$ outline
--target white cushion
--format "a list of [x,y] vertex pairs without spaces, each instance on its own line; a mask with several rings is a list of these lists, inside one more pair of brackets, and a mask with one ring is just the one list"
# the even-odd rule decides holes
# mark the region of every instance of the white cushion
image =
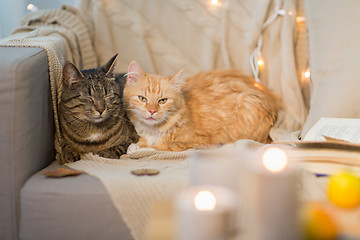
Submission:
[[358,12],[360,8],[360,1],[354,0],[349,0],[345,2],[338,0],[304,0],[308,32],[309,60],[311,75],[311,98],[309,114],[302,131],[302,137],[322,117],[339,117],[360,118],[360,113],[360,75],[359,59],[360,55],[360,15]]

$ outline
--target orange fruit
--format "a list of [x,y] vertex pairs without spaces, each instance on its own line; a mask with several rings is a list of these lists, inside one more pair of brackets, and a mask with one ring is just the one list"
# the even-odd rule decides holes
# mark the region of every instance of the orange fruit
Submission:
[[331,216],[326,210],[326,209],[321,206],[320,203],[306,203],[302,208],[300,214],[301,225],[302,225],[304,236],[306,240],[331,240],[335,239],[338,235],[338,228],[334,220]]
[[360,178],[348,171],[342,171],[331,176],[328,184],[327,193],[329,200],[337,206],[344,208],[354,208],[360,205]]

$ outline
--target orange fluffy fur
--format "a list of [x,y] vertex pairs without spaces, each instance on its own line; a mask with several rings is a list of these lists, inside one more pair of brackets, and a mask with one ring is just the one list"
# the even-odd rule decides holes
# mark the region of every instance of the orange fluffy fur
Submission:
[[269,142],[269,131],[276,119],[279,108],[278,98],[266,88],[255,82],[249,77],[241,75],[237,70],[217,70],[200,73],[184,80],[182,70],[173,76],[168,77],[145,73],[136,61],[130,63],[124,93],[124,101],[129,117],[140,137],[138,147],[150,147],[158,150],[171,151],[179,151],[191,148],[201,148],[235,142],[240,139],[250,139],[261,142]]

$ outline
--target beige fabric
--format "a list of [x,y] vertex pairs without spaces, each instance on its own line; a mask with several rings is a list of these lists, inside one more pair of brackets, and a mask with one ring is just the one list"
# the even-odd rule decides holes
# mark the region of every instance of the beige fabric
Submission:
[[[278,120],[271,132],[272,138],[276,140],[296,140],[298,133],[289,135],[289,133],[302,129],[302,126],[306,118],[306,114],[307,110],[304,103],[297,71],[296,66],[295,46],[297,33],[297,27],[295,19],[297,8],[296,1],[292,1],[288,0],[283,2],[282,8],[285,10],[285,14],[282,18],[278,18],[275,22],[268,27],[264,33],[264,41],[263,54],[265,61],[264,69],[262,77],[268,86],[281,96],[284,106],[281,112]],[[289,12],[293,13],[290,16]]]
[[[66,166],[74,169],[83,170],[92,175],[100,179],[109,193],[113,202],[129,228],[134,239],[139,240],[145,239],[145,235],[149,226],[149,216],[152,204],[158,201],[170,201],[174,199],[178,193],[189,185],[190,176],[189,165],[189,156],[199,150],[190,150],[181,152],[174,152],[146,151],[123,155],[121,159],[108,159],[102,158],[96,155],[88,154],[79,161],[71,163],[66,163]],[[241,149],[245,151],[252,151],[262,146],[262,144],[249,140],[239,140],[238,142],[228,145],[222,147],[222,149]],[[155,176],[143,176],[139,177],[131,174],[131,170],[142,169],[145,168],[159,169],[160,174]],[[245,191],[252,191],[248,187]]]
[[[123,155],[121,159],[106,159],[92,154],[88,154],[79,161],[65,164],[70,168],[87,171],[87,173],[100,179],[109,193],[113,202],[130,230],[132,236],[137,240],[145,239],[146,233],[149,229],[149,223],[151,208],[154,202],[172,201],[180,191],[191,185],[192,174],[196,174],[196,172],[188,170],[191,162],[189,157],[199,150],[188,150],[188,151],[172,153],[171,152],[149,151],[142,151],[126,155]],[[238,227],[242,229],[242,233],[250,237],[245,239],[254,239],[252,236],[258,231],[253,217],[258,208],[253,205],[256,194],[255,183],[253,177],[249,172],[249,163],[253,160],[254,152],[265,145],[249,140],[240,140],[235,143],[224,146],[219,150],[231,151],[236,150],[242,152],[239,156],[238,161],[234,162],[232,168],[236,168],[237,175],[235,180],[239,183],[236,191],[241,197],[241,204],[238,205],[239,217]],[[324,188],[327,179],[323,178],[317,178],[312,173],[305,171],[301,171],[301,176],[300,201],[321,201],[325,199]],[[160,171],[159,175],[153,176],[143,176],[139,177],[131,174],[131,170],[142,169],[149,168],[156,169]]]
[[[166,159],[162,160],[147,158],[143,158],[136,160],[128,158],[119,160],[115,159],[111,160],[88,154],[79,161],[65,164],[71,168],[84,170],[89,174],[99,178],[109,193],[115,206],[119,211],[125,223],[127,224],[134,239],[145,239],[145,234],[147,230],[150,211],[152,204],[157,201],[171,201],[176,194],[188,185],[188,161],[183,159],[181,160]],[[148,168],[160,170],[160,174],[156,176],[136,176],[130,173],[133,170],[140,169]]]
[[118,51],[117,72],[126,72],[130,61],[134,59],[138,61],[145,71],[167,75],[173,74],[183,67],[186,75],[190,76],[202,70],[230,67],[238,68],[246,74],[251,76],[250,56],[261,33],[263,24],[274,12],[274,3],[279,3],[281,9],[285,12],[285,16],[279,16],[265,30],[263,34],[264,38],[263,52],[265,59],[265,67],[261,74],[261,80],[284,99],[284,108],[276,125],[271,134],[275,140],[284,140],[289,137],[293,138],[298,136],[288,133],[301,130],[307,111],[304,104],[295,63],[296,14],[297,0],[275,1],[270,0],[220,1],[224,5],[216,6],[211,5],[211,1],[195,0],[169,0],[165,1],[149,0],[144,1],[122,0],[81,0],[79,8],[93,19],[95,32],[94,39],[95,47],[101,65]]
[[316,1],[308,0],[304,0],[305,6],[306,18],[308,29],[309,51],[309,56],[311,76],[311,98],[309,115],[307,119],[302,132],[302,137],[322,117],[335,117],[360,118],[360,107],[357,106],[360,101],[360,80],[359,82],[360,70],[358,64],[360,53],[359,43],[360,41],[360,16],[357,11],[360,7],[360,2],[356,0],[350,0],[343,4],[343,2],[338,0],[320,0]]
[[12,35],[4,39],[0,40],[0,46],[17,47],[37,47],[45,49],[48,57],[50,84],[53,103],[55,126],[56,131],[55,138],[55,147],[57,152],[61,152],[61,145],[62,137],[60,133],[59,123],[57,109],[57,105],[60,99],[60,93],[62,90],[62,68],[66,61],[72,62],[78,66],[86,69],[97,67],[97,58],[91,41],[93,33],[91,26],[91,22],[75,8],[71,6],[65,5],[60,10],[46,10],[30,13],[26,15],[22,22],[22,27],[14,31]]

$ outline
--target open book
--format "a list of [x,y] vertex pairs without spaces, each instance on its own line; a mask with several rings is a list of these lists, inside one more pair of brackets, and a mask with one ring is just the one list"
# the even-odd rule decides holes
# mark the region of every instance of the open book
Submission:
[[303,167],[308,170],[320,174],[330,174],[343,169],[348,169],[356,172],[360,174],[360,119],[346,118],[321,118],[308,132],[302,141],[291,142],[283,143],[289,146],[288,153],[290,158],[296,161],[300,161]]

